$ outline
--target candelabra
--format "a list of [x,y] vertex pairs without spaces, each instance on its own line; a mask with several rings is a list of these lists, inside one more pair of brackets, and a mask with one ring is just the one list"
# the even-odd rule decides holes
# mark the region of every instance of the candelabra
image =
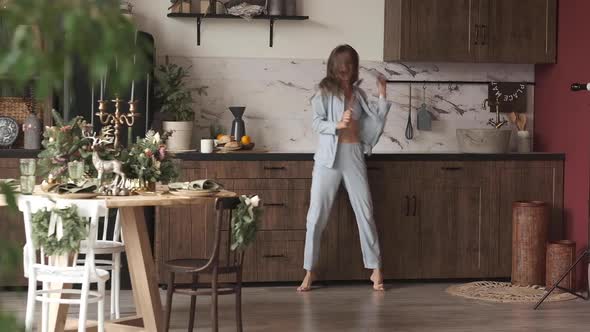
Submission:
[[[137,101],[132,99],[132,100],[128,102],[129,106],[129,110],[126,114],[121,113],[121,104],[123,101],[117,95],[114,100],[112,100],[115,106],[115,113],[108,113],[107,109],[108,101],[102,99],[98,101],[99,105],[96,115],[99,119],[102,125],[112,125],[114,129],[114,146],[119,147],[120,126],[127,126],[130,135],[132,127],[135,123],[135,118],[139,117],[139,113],[136,113],[136,105]],[[131,144],[130,140],[127,144]]]

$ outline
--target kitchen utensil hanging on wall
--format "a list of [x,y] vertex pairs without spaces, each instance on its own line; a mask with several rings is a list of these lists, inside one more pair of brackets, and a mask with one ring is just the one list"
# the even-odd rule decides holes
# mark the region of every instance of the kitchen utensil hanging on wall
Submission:
[[414,135],[411,117],[412,115],[412,86],[410,83],[409,88],[410,86],[409,97],[409,110],[407,124],[405,132],[405,136],[407,140],[412,140]]
[[430,113],[427,109],[427,106],[425,102],[426,86],[424,84],[423,89],[422,104],[419,109],[417,115],[417,129],[423,131],[430,131],[431,129],[432,121],[432,117]]

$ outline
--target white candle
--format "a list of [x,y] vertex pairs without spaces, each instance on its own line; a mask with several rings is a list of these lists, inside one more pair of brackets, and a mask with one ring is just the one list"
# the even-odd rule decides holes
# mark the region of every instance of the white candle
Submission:
[[95,91],[94,86],[93,84],[91,91],[91,112],[90,116],[91,124],[92,128],[94,128],[94,112],[95,114],[94,108],[95,110],[94,97],[95,99],[94,93]]
[[102,101],[104,97],[104,81],[105,80],[101,79],[100,84],[100,100]]
[[[135,101],[134,100],[134,92],[135,84],[135,80],[134,78],[132,82],[131,97],[131,102]],[[138,30],[136,30],[135,33],[135,38],[134,42],[135,46],[137,46]],[[133,59],[133,63],[135,66],[136,62],[136,54],[134,54]]]

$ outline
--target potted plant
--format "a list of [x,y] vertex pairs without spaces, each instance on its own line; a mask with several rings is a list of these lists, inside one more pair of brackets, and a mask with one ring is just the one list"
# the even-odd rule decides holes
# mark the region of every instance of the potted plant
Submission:
[[157,83],[155,91],[155,95],[160,107],[160,112],[164,114],[163,130],[172,132],[167,145],[169,150],[174,152],[190,150],[191,148],[194,113],[192,106],[193,102],[192,93],[193,89],[187,87],[185,79],[189,77],[188,68],[170,63],[171,64],[161,65],[156,74]]

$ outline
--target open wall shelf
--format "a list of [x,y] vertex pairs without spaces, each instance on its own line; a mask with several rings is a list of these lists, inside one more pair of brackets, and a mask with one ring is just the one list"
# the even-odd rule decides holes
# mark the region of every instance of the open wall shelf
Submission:
[[[231,15],[227,14],[213,14],[191,13],[169,13],[166,17],[173,18],[197,18],[197,45],[201,45],[201,25],[203,19],[244,19],[238,16]],[[310,16],[300,16],[268,15],[260,15],[251,18],[254,20],[268,20],[270,25],[270,33],[269,46],[273,48],[274,40],[274,25],[275,21],[280,20],[286,20],[297,21],[308,20]]]

